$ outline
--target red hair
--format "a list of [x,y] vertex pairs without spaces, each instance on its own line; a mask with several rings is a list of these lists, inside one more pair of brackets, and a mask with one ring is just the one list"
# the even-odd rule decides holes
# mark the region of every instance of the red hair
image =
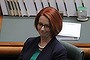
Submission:
[[55,8],[51,7],[45,7],[47,8],[43,8],[37,15],[35,19],[35,26],[37,30],[37,26],[40,16],[42,15],[48,18],[49,20],[51,32],[52,37],[55,37],[62,29],[62,18],[60,14]]

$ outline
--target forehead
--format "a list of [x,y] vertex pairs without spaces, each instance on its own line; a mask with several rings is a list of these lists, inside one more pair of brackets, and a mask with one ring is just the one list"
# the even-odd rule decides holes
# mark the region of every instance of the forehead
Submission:
[[47,18],[44,16],[40,16],[39,21],[40,22],[44,24],[49,24],[49,22],[48,18]]

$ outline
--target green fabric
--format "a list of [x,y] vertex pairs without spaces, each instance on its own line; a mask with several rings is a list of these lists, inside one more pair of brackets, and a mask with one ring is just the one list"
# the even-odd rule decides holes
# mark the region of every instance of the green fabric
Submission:
[[38,48],[32,56],[30,60],[36,60],[37,56],[40,54],[40,50]]

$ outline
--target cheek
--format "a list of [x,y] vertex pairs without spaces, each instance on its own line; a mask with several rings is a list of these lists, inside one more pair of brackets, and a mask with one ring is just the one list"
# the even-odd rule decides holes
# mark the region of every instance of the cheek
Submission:
[[38,26],[37,25],[37,30],[40,31],[40,27]]

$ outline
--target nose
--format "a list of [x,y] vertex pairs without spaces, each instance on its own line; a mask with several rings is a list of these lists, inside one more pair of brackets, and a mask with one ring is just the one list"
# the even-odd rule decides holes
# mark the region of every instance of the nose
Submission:
[[44,25],[43,27],[42,25],[41,30],[45,30]]

